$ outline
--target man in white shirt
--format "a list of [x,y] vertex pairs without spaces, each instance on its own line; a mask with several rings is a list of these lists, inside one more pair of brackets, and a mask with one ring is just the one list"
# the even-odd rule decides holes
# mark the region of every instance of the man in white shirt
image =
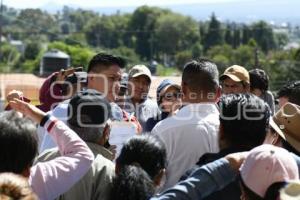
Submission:
[[157,124],[152,131],[152,133],[158,136],[166,145],[168,165],[166,171],[166,181],[164,187],[164,189],[174,186],[185,171],[193,167],[198,160],[199,156],[209,152],[218,152],[218,139],[217,139],[219,124],[219,112],[215,103],[220,95],[220,89],[218,81],[218,73],[217,66],[211,61],[204,59],[200,59],[196,61],[194,60],[186,64],[183,71],[182,80],[182,87],[184,107],[181,108],[176,115],[166,119]]
[[[99,53],[92,58],[89,63],[87,71],[88,74],[87,79],[87,89],[94,89],[104,94],[105,96],[111,104],[112,110],[112,119],[118,121],[129,121],[135,124],[138,130],[136,131],[140,131],[140,125],[134,116],[128,119],[128,113],[124,112],[115,102],[118,93],[120,88],[120,84],[122,69],[125,68],[125,60],[120,57],[104,53]],[[69,100],[66,100],[58,105],[54,110],[50,111],[50,114],[63,121],[66,122],[69,116],[67,110]],[[42,138],[40,148],[40,153],[47,149],[52,148],[56,146],[51,139],[45,132],[43,128],[38,129],[39,138]]]

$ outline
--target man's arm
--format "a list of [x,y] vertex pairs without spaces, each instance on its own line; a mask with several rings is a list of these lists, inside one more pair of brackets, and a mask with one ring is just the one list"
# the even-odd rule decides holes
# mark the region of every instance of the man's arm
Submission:
[[9,104],[16,110],[29,117],[41,125],[45,127],[58,145],[59,150],[62,156],[47,162],[39,163],[32,167],[30,173],[29,182],[34,191],[41,200],[48,199],[53,199],[65,192],[79,180],[89,169],[94,159],[94,156],[84,141],[82,141],[76,133],[69,128],[62,122],[52,117],[50,117],[34,106],[16,99]]
[[210,163],[199,168],[191,174],[187,180],[180,182],[173,187],[156,196],[151,198],[150,200],[193,200],[195,199],[200,200],[206,197],[212,193],[223,188],[224,187],[235,179],[238,172],[239,167],[247,155],[247,153],[238,153],[234,154],[231,154],[223,158]]

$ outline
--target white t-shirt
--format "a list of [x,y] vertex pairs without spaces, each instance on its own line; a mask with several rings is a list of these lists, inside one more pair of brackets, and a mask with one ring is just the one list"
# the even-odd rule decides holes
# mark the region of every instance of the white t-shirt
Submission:
[[212,103],[201,104],[189,104],[180,109],[177,114],[162,121],[157,124],[151,132],[156,135],[165,143],[167,154],[167,159],[168,163],[166,171],[166,181],[163,189],[169,188],[175,185],[183,174],[188,170],[193,167],[202,155],[209,152],[215,153],[219,151],[218,142],[219,118],[219,112],[216,105]]

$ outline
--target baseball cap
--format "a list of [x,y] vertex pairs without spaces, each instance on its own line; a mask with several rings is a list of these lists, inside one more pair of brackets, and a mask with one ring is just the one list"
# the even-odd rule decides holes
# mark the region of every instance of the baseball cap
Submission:
[[282,139],[286,140],[290,145],[300,152],[300,106],[289,102],[282,106],[280,110],[276,112],[274,116],[270,119],[270,126],[280,135]]
[[300,181],[292,181],[288,183],[284,188],[280,190],[280,200],[299,200],[300,198]]
[[182,87],[171,80],[170,79],[166,79],[164,80],[160,83],[160,84],[157,89],[157,96],[161,96],[159,95],[165,92],[163,91],[166,91],[168,88],[173,87],[174,87],[180,90],[181,88]]
[[149,69],[144,65],[136,65],[134,66],[130,69],[128,77],[131,78],[133,78],[143,75],[147,76],[150,80],[151,82],[151,73]]
[[250,151],[246,159],[240,168],[240,173],[244,184],[252,191],[258,195],[263,198],[267,190],[273,183],[280,182],[286,182],[292,180],[298,179],[298,167],[293,157],[287,150],[271,145],[266,144],[255,148]]
[[234,65],[232,66],[227,68],[224,72],[220,77],[220,79],[221,81],[227,78],[228,77],[232,79],[234,81],[238,82],[243,81],[249,84],[250,82],[249,72],[243,67],[238,65]]
[[73,126],[78,127],[104,126],[111,117],[111,108],[110,104],[103,94],[95,90],[91,89],[86,89],[88,90],[81,91],[74,95],[74,96],[70,101],[68,107],[68,117],[69,115],[68,123]]

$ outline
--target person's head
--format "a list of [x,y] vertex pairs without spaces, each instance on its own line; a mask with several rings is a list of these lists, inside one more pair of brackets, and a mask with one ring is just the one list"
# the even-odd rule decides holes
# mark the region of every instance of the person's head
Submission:
[[261,69],[254,69],[249,71],[250,79],[250,89],[251,93],[256,94],[254,95],[260,96],[268,90],[269,84],[269,78],[265,71]]
[[166,150],[164,144],[157,138],[153,136],[149,135],[145,135],[141,136],[135,136],[127,141],[122,148],[120,154],[116,160],[116,177],[114,181],[112,193],[114,197],[110,199],[121,199],[125,200],[140,199],[147,199],[154,194],[155,188],[159,186],[162,178],[165,172],[166,164]]
[[240,93],[245,93],[249,92],[250,88],[250,80],[248,71],[243,67],[238,65],[233,65],[225,70],[223,74],[220,76],[220,80],[222,84],[222,92],[223,94]]
[[219,142],[220,148],[229,147],[242,147],[250,150],[255,147],[262,144],[266,136],[269,126],[270,110],[268,106],[264,101],[252,94],[243,94],[235,94],[223,95],[220,100],[220,119]]
[[240,178],[242,194],[241,197],[242,200],[273,200],[278,198],[279,191],[288,181],[295,180],[299,178],[298,169],[297,163],[293,157],[289,152],[282,148],[276,147],[272,145],[266,145],[266,144],[255,148],[252,150],[250,152],[240,169]]
[[300,106],[291,103],[287,103],[271,118],[270,123],[270,128],[265,140],[265,143],[272,144],[287,149],[287,150],[296,154],[300,156]]
[[111,116],[111,107],[108,101],[104,96],[104,95],[95,90],[91,89],[88,89],[77,93],[70,101],[68,107],[68,115],[69,117],[67,123],[71,129],[75,131],[85,142],[89,142],[104,145],[108,139],[109,133],[107,122]]
[[182,106],[182,101],[181,97],[182,97],[181,89],[180,85],[176,84],[172,81],[170,79],[166,79],[162,81],[158,87],[156,92],[157,94],[157,103],[160,108],[163,112],[172,113],[173,113]]
[[201,59],[191,61],[187,63],[184,67],[182,77],[182,86],[181,84],[183,95],[183,101],[186,103],[212,102],[216,101],[219,96],[219,91],[218,70],[216,64],[211,61],[206,59],[200,58]]
[[300,105],[300,81],[295,81],[291,83],[289,83],[287,84],[280,89],[277,95],[277,96],[279,100],[279,107],[281,107],[287,103],[288,102],[293,103],[299,105]]
[[135,65],[130,69],[128,77],[128,94],[134,101],[139,102],[140,102],[146,99],[149,92],[150,87],[151,83],[151,73],[149,69],[144,65]]
[[90,60],[88,67],[88,80],[87,87],[90,89],[94,89],[104,94],[109,101],[113,102],[115,101],[120,88],[120,83],[122,72],[122,70],[125,66],[125,60],[120,57],[104,53],[100,53],[96,55]]
[[38,140],[36,132],[36,125],[32,121],[27,118],[21,117],[19,113],[12,111],[8,111],[0,113],[0,156],[0,172],[10,172],[22,175],[28,177],[29,175],[30,169],[38,152]]
[[29,184],[27,179],[19,175],[18,175],[11,173],[1,173],[0,176],[0,199],[3,200],[17,199],[20,200],[35,200],[39,199],[37,197],[32,190]]

